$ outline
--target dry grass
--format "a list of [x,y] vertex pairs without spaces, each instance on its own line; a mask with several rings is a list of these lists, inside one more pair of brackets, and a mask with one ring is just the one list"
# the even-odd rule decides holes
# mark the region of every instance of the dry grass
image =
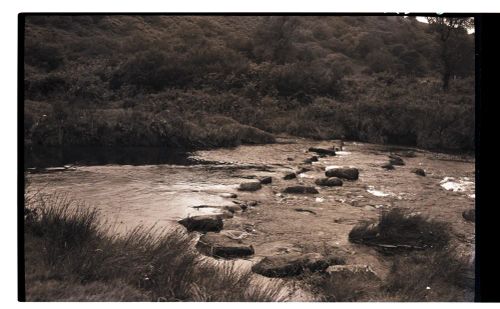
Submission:
[[61,197],[50,195],[32,199],[25,222],[26,297],[31,301],[62,301],[67,300],[90,301],[276,301],[283,300],[282,293],[283,286],[274,281],[267,285],[255,285],[251,273],[240,270],[232,266],[218,266],[209,259],[202,257],[194,250],[192,237],[180,230],[160,230],[153,228],[138,227],[124,235],[112,233],[107,225],[99,220],[99,213],[94,209],[88,208]]

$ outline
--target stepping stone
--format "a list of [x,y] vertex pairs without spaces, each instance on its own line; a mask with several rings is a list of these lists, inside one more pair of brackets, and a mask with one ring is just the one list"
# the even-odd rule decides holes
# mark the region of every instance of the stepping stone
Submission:
[[243,191],[256,191],[262,188],[261,182],[260,181],[256,181],[252,182],[240,183],[238,190]]
[[286,175],[282,178],[285,180],[290,180],[296,178],[296,174],[292,172],[293,173],[289,173],[285,174]]
[[317,153],[321,155],[328,155],[335,156],[336,154],[335,150],[331,149],[319,148],[314,147],[310,147],[308,150],[311,152],[313,152]]
[[342,186],[343,184],[342,180],[340,178],[334,177],[330,177],[328,178],[323,178],[317,179],[315,180],[315,184],[321,186]]
[[214,231],[217,232],[223,229],[223,221],[221,215],[216,214],[214,215],[204,215],[189,217],[183,219],[177,222],[186,227],[189,232],[193,231],[206,232]]
[[245,243],[242,240],[246,234],[245,232],[230,230],[219,233],[210,232],[201,236],[196,246],[197,249],[202,253],[209,256],[227,258],[246,257],[254,254],[254,247]]
[[268,184],[272,183],[272,178],[271,176],[267,176],[265,177],[261,177],[259,180],[261,184]]
[[331,168],[333,169],[328,169],[324,174],[328,177],[336,177],[349,180],[357,180],[359,176],[359,172],[357,168]]

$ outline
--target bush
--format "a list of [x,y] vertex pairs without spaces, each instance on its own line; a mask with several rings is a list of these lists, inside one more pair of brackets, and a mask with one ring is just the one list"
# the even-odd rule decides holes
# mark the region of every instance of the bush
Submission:
[[349,240],[352,242],[376,246],[384,248],[388,248],[397,247],[395,248],[421,249],[442,248],[448,244],[450,238],[448,225],[442,222],[433,221],[426,218],[419,214],[414,214],[398,208],[394,208],[389,211],[383,212],[378,223],[368,222],[363,223],[354,227],[349,234]]

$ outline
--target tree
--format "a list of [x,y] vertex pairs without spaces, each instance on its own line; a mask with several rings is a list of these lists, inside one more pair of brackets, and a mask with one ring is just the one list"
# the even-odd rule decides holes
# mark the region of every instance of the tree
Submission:
[[461,50],[460,46],[460,42],[467,39],[467,29],[473,28],[474,22],[473,18],[428,17],[427,19],[433,30],[436,34],[441,46],[440,56],[441,60],[442,70],[441,68],[443,86],[442,86],[445,91],[448,89],[450,77],[456,72],[460,59],[463,59],[462,55],[465,51]]

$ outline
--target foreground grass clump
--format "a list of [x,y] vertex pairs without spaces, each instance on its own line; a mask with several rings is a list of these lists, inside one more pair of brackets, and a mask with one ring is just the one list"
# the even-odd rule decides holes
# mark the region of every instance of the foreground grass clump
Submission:
[[414,249],[441,248],[448,244],[450,239],[449,232],[449,227],[446,223],[430,220],[419,214],[415,214],[398,208],[395,208],[382,214],[378,223],[370,222],[365,222],[354,227],[349,234],[349,239],[351,242],[377,246],[382,248],[395,249],[405,248]]
[[474,301],[474,266],[470,264],[467,257],[459,254],[457,248],[449,245],[450,233],[446,224],[428,219],[420,215],[412,215],[400,209],[394,209],[383,214],[378,223],[365,223],[354,227],[349,236],[351,241],[367,245],[382,246],[384,253],[393,253],[386,257],[392,265],[388,274],[385,278],[379,278],[368,272],[334,275],[326,273],[313,275],[305,280],[308,289],[321,301],[435,301]]
[[273,281],[258,285],[253,280],[250,272],[241,271],[233,266],[218,265],[200,256],[193,248],[193,241],[190,236],[179,230],[163,231],[138,227],[125,234],[112,233],[111,229],[99,219],[98,210],[87,208],[68,199],[52,195],[41,196],[30,198],[25,211],[25,234],[26,298],[31,301],[277,301],[282,300],[282,290],[283,286]]

